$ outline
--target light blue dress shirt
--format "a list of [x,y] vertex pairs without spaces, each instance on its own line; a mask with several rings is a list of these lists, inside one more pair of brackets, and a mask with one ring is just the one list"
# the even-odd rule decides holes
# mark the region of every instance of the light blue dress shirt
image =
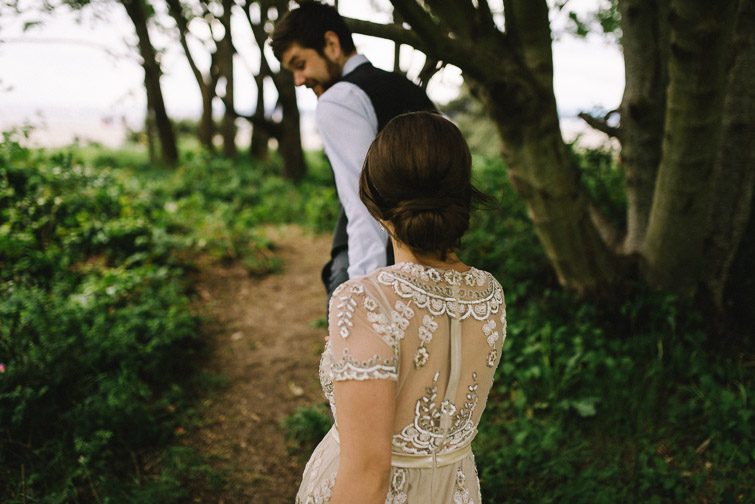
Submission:
[[[338,196],[348,219],[347,230],[348,240],[349,278],[365,275],[378,268],[386,265],[386,248],[388,235],[370,214],[359,198],[359,177],[367,151],[378,132],[378,120],[371,100],[361,88],[351,82],[338,82],[326,90],[319,98],[316,110],[316,123],[333,170]],[[356,54],[346,61],[341,75],[347,75],[358,66],[368,61],[364,55]]]

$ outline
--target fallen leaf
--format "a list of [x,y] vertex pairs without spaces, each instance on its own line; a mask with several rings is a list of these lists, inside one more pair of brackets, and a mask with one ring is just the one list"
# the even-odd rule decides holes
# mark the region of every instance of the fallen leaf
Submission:
[[304,389],[300,386],[292,382],[289,382],[288,385],[289,390],[294,396],[295,397],[299,397],[303,395],[304,393]]

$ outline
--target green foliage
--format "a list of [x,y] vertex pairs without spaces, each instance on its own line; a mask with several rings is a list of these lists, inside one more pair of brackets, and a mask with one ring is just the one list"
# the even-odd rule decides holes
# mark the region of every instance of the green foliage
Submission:
[[575,166],[580,169],[582,185],[585,189],[591,201],[604,217],[619,229],[626,227],[626,217],[627,205],[625,188],[625,176],[623,170],[616,161],[616,154],[609,149],[600,149],[580,150],[573,144],[569,144],[569,153]]
[[469,230],[463,238],[462,249],[462,257],[468,263],[480,268],[503,275],[503,279],[516,278],[517,282],[505,282],[510,301],[525,293],[533,286],[555,286],[555,278],[529,221],[526,215],[526,208],[508,182],[499,158],[473,158],[473,182],[480,190],[494,198],[494,202],[488,207],[481,208],[473,214]]
[[[501,161],[476,159],[475,168],[476,185],[499,200],[493,208],[478,212],[464,243],[464,260],[496,273],[507,293],[508,333],[501,362],[475,446],[485,502],[743,502],[753,491],[755,453],[752,426],[753,375],[737,349],[721,349],[710,327],[692,302],[639,288],[618,294],[613,304],[577,300],[558,289],[521,204],[509,185]],[[621,174],[608,153],[599,152],[572,152],[582,171],[583,182],[604,213],[621,225],[624,208]]]
[[479,156],[492,159],[500,155],[502,148],[501,140],[494,122],[488,116],[483,104],[480,100],[473,97],[468,88],[464,86],[459,96],[442,107],[442,112],[452,119],[458,126],[462,132],[472,152]]
[[[274,245],[265,236],[260,226],[267,224],[299,223],[316,231],[331,230],[337,216],[338,207],[329,168],[322,158],[313,157],[310,161],[310,174],[297,186],[278,175],[280,168],[276,160],[267,164],[245,160],[231,160],[199,154],[187,157],[186,162],[168,176],[162,171],[152,171],[152,187],[156,197],[153,206],[162,206],[170,216],[171,225],[192,238],[190,244],[193,250],[201,252],[220,262],[241,261],[253,275],[278,271],[282,266],[274,255]],[[140,177],[150,176],[149,172],[141,172]]]
[[584,38],[591,34],[597,32],[605,36],[610,40],[615,41],[621,39],[621,17],[618,5],[618,0],[600,0],[595,10],[587,13],[581,14],[570,9],[569,0],[556,0],[554,7],[559,11],[565,11],[568,19],[566,28],[568,32],[577,37]]
[[3,502],[92,500],[96,501],[177,502],[190,498],[191,481],[207,489],[219,484],[219,478],[199,455],[179,445],[177,435],[193,422],[191,397],[198,388],[206,389],[206,379],[195,370],[203,348],[197,320],[189,311],[190,284],[186,280],[196,261],[241,262],[252,276],[273,273],[282,268],[273,243],[262,230],[262,225],[297,222],[317,231],[332,228],[338,209],[329,168],[321,156],[311,156],[311,173],[298,187],[279,177],[279,160],[265,164],[243,160],[232,161],[185,150],[182,166],[170,172],[149,165],[144,153],[132,150],[110,151],[93,145],[47,152],[23,148],[9,132],[0,144],[0,435],[0,498]]
[[327,433],[332,426],[333,422],[328,410],[324,405],[314,405],[312,406],[303,406],[296,409],[295,412],[285,418],[282,422],[282,427],[284,428],[287,447],[290,453],[303,458],[308,458],[317,445]]
[[[7,502],[37,501],[176,502],[188,500],[194,487],[213,488],[223,483],[201,457],[176,443],[177,432],[191,425],[194,366],[202,347],[195,318],[189,314],[186,274],[197,260],[240,261],[253,274],[267,274],[281,267],[263,225],[295,222],[317,231],[330,231],[339,211],[329,169],[320,155],[309,158],[310,173],[297,187],[279,176],[279,162],[230,161],[186,151],[180,167],[170,172],[150,167],[141,153],[89,149],[48,154],[23,148],[7,135],[0,145],[0,435],[0,500]],[[723,348],[693,303],[639,288],[616,294],[611,304],[576,300],[561,292],[520,201],[507,181],[505,168],[498,157],[476,157],[473,164],[476,185],[497,201],[475,213],[464,243],[464,260],[496,274],[506,289],[509,326],[503,356],[475,446],[485,502],[743,502],[753,493],[752,370],[742,348]],[[624,218],[623,176],[610,153],[573,151],[584,185],[603,213],[620,226]],[[325,406],[298,409],[282,423],[290,451],[305,458],[332,425]]]
[[[198,329],[198,320],[190,312],[180,253],[186,240],[170,231],[164,212],[152,206],[153,196],[113,171],[79,165],[69,151],[50,155],[24,148],[8,133],[0,145],[0,368],[0,499],[4,502],[53,502],[112,499],[124,502],[190,476],[197,467],[187,453],[170,452],[166,460],[188,460],[180,466],[144,473],[144,460],[154,456],[155,451],[173,442],[175,429],[188,417],[195,365],[203,348]],[[152,502],[167,502],[165,495]]]

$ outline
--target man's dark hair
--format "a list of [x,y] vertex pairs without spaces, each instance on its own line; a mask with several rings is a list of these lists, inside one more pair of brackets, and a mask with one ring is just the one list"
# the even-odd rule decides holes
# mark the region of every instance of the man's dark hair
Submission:
[[334,7],[314,1],[302,2],[299,7],[286,13],[276,24],[271,37],[271,45],[274,55],[280,61],[284,52],[293,44],[297,43],[306,48],[312,48],[322,55],[325,44],[324,34],[328,31],[332,31],[338,35],[343,52],[348,55],[356,50],[351,33],[344,20]]

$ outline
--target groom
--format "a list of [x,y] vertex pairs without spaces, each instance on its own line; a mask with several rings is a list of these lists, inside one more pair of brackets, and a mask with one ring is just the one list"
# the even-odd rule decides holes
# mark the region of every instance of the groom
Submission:
[[324,144],[324,149],[333,170],[341,209],[334,236],[330,260],[322,270],[322,279],[330,297],[337,286],[350,278],[367,274],[377,268],[393,263],[393,254],[387,234],[371,216],[359,198],[358,181],[367,150],[378,132],[395,116],[406,112],[436,109],[423,90],[402,76],[375,68],[363,55],[357,53],[350,30],[336,9],[328,5],[310,1],[287,13],[276,25],[271,37],[272,50],[284,69],[292,72],[296,86],[305,85],[317,95],[316,123]]

